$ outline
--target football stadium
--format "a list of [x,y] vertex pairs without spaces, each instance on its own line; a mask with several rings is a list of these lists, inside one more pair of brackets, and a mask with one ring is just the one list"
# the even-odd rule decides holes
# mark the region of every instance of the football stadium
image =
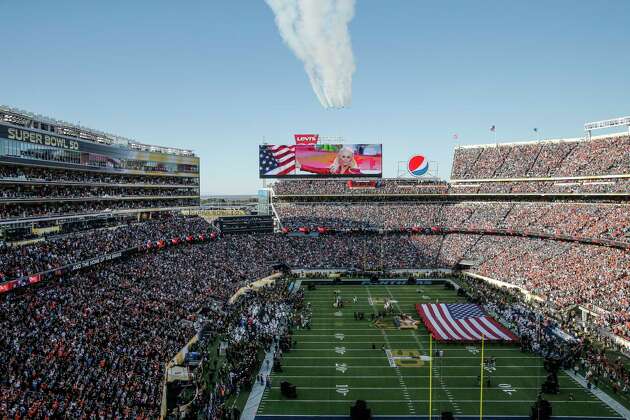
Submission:
[[[4,370],[2,410],[12,417],[113,415],[128,418],[225,418],[232,416],[261,419],[298,418],[382,418],[528,418],[531,412],[551,413],[558,418],[627,418],[630,406],[629,342],[630,244],[630,135],[626,133],[581,138],[455,147],[450,182],[431,177],[382,178],[378,172],[383,157],[381,145],[300,144],[259,146],[260,176],[275,180],[259,192],[256,210],[222,214],[199,205],[199,159],[191,151],[140,144],[132,140],[3,107],[0,145],[2,201],[1,290]],[[339,157],[348,150],[357,170],[346,174],[330,174]],[[409,160],[409,171],[427,171],[423,157]],[[176,267],[178,282],[172,283],[168,267]],[[630,124],[629,118],[604,122],[610,124]],[[600,160],[586,159],[598,150]]]
[[[0,108],[0,420],[53,419],[108,420],[367,420],[456,419],[523,420],[567,419],[598,420],[630,419],[630,124],[627,76],[628,59],[600,53],[598,72],[616,86],[609,88],[570,46],[588,37],[570,19],[588,15],[594,28],[589,37],[606,44],[628,39],[627,25],[603,25],[592,5],[574,5],[575,10],[533,2],[532,10],[548,9],[554,18],[541,14],[540,27],[552,31],[542,43],[524,22],[529,9],[516,16],[498,9],[478,10],[467,4],[453,14],[440,5],[402,3],[380,5],[344,0],[269,0],[192,5],[129,4],[121,15],[113,5],[10,6],[7,32],[22,26],[17,16],[30,16],[42,31],[5,37],[20,51],[7,52],[9,61],[24,63],[18,71],[7,64]],[[451,48],[471,68],[490,75],[448,75]],[[410,76],[398,63],[419,56],[414,68],[435,67],[431,87],[416,72]],[[506,63],[483,63],[490,45],[505,47]],[[548,59],[546,66],[516,60],[535,46]],[[407,48],[409,39],[431,34],[436,50]],[[627,19],[628,6],[611,2],[605,19]],[[507,18],[503,31],[484,38],[495,18]],[[545,90],[552,92],[539,102],[530,97]],[[482,27],[466,26],[470,18],[489,24]],[[352,76],[360,92],[352,104]],[[41,55],[50,71],[35,69]]]

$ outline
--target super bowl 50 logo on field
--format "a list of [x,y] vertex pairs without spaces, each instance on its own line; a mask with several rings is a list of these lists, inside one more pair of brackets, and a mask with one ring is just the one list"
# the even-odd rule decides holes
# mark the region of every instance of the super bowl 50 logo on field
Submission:
[[409,159],[408,163],[407,168],[409,172],[412,176],[419,177],[423,175],[428,171],[429,167],[429,163],[425,156],[421,155],[414,155]]

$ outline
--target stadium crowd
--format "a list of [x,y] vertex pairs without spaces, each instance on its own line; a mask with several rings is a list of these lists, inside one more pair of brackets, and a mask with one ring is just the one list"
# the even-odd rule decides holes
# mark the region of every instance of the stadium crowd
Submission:
[[[432,235],[414,235],[395,233],[358,232],[358,233],[323,235],[319,237],[294,237],[290,235],[259,235],[233,236],[235,242],[245,249],[259,249],[260,258],[271,261],[281,261],[298,268],[353,268],[363,270],[395,269],[418,267],[430,268],[453,267],[463,259],[477,262],[473,272],[520,286],[551,301],[559,307],[578,304],[605,309],[609,314],[611,325],[624,324],[630,310],[630,254],[622,249],[574,242],[492,235],[466,234]],[[6,280],[54,269],[101,255],[143,245],[147,242],[207,232],[211,227],[200,218],[176,218],[148,222],[63,236],[59,238],[16,247],[5,245],[0,248],[0,277]],[[478,218],[482,220],[492,214],[484,211]],[[473,216],[467,216],[469,221],[474,220]],[[231,257],[225,253],[225,260]],[[238,275],[246,276],[246,271]]]
[[523,177],[567,177],[630,174],[630,135],[615,135],[596,138],[589,140],[581,139],[505,144],[497,144],[481,146],[459,147],[455,149],[451,178],[456,179],[473,179]]
[[9,184],[0,184],[0,200],[4,199],[8,200],[35,199],[42,200],[76,198],[114,198],[137,197],[168,197],[191,196],[197,195],[197,191],[196,187],[170,187],[152,188],[117,186],[89,186],[83,185],[70,188],[66,185],[31,185]]
[[608,239],[630,242],[630,206],[619,204],[569,203],[519,203],[497,202],[464,202],[460,203],[365,203],[277,203],[274,207],[283,226],[293,230],[303,227],[314,229],[320,226],[339,230],[392,230],[438,226],[453,229],[461,228],[480,229],[505,229],[586,238]]
[[[493,286],[485,282],[464,277],[460,280],[466,291],[473,301],[481,305],[488,311],[501,319],[508,324],[511,330],[521,337],[522,346],[545,357],[560,361],[564,368],[573,370],[577,373],[582,373],[591,385],[606,384],[616,393],[630,395],[630,370],[625,366],[621,357],[610,356],[608,352],[620,350],[615,345],[600,337],[596,329],[591,326],[585,325],[568,316],[563,316],[543,305],[525,304],[523,296],[517,290]],[[567,335],[564,331],[571,332]]]
[[360,195],[410,195],[427,194],[436,195],[453,194],[523,194],[544,193],[548,194],[613,193],[630,193],[630,179],[622,177],[603,178],[594,177],[582,179],[559,178],[548,180],[529,180],[525,179],[505,181],[494,180],[474,181],[459,181],[448,184],[432,181],[418,181],[406,179],[382,179],[366,185],[367,181],[363,181],[363,186],[349,186],[348,181],[332,180],[280,180],[271,185],[275,195],[279,197],[288,196],[314,196],[337,195],[347,196]]
[[[463,258],[479,262],[473,272],[517,285],[549,299],[558,308],[579,304],[597,306],[616,324],[629,323],[630,256],[620,249],[566,242],[483,235],[349,234],[298,237],[274,234],[249,234],[225,235],[212,242],[192,245],[187,244],[144,253],[133,258],[103,264],[72,275],[0,295],[1,365],[9,367],[0,372],[0,411],[17,418],[55,416],[63,412],[74,418],[108,417],[131,418],[155,418],[159,409],[162,363],[176,353],[195,332],[194,323],[204,314],[220,314],[212,309],[214,303],[224,304],[237,289],[251,280],[269,275],[275,262],[283,262],[294,268],[335,268],[367,270],[453,266]],[[232,357],[224,373],[236,371],[235,375],[222,375],[212,398],[203,402],[207,408],[220,407],[226,396],[248,381],[254,365],[254,354],[268,345],[273,328],[286,314],[283,292],[270,290],[274,304],[267,305],[269,294],[253,298],[240,311],[230,311],[229,321],[216,322],[216,328],[228,328],[233,346],[245,355],[241,358]],[[208,229],[200,219],[150,222],[143,226],[130,226],[104,232],[101,240],[108,246],[144,244],[145,240]],[[81,241],[34,245],[49,248],[23,248],[25,261],[35,269],[65,262],[65,258],[80,259],[106,250],[75,249]],[[81,238],[93,246],[101,241],[98,232]],[[50,255],[50,261],[39,262],[36,255]],[[20,264],[22,258],[11,257],[12,264]],[[12,254],[3,248],[3,256]]]
[[[0,372],[0,412],[12,418],[52,418],[62,416],[73,418],[140,418],[153,419],[159,416],[163,363],[175,354],[195,333],[193,325],[199,314],[217,302],[224,303],[240,287],[250,280],[268,275],[271,271],[269,260],[261,260],[259,249],[247,234],[209,243],[168,248],[123,261],[105,264],[65,278],[0,296],[0,328],[3,332],[0,338],[0,365],[7,367]],[[262,318],[273,309],[283,310],[282,305],[263,309],[259,304],[257,331],[268,333],[274,324],[263,325]],[[236,327],[232,336],[246,342],[246,333]],[[248,311],[253,315],[255,308],[249,306]]]
[[195,198],[186,199],[176,198],[167,198],[163,197],[159,199],[145,199],[131,198],[127,199],[113,198],[109,199],[99,198],[95,198],[91,201],[87,200],[68,201],[42,202],[33,201],[29,203],[4,203],[0,204],[0,219],[17,221],[21,219],[41,217],[53,217],[93,213],[98,212],[109,212],[113,210],[147,209],[181,207],[190,207],[199,205],[199,199]]
[[219,330],[226,337],[226,352],[225,363],[221,366],[217,381],[213,384],[210,394],[202,394],[199,401],[195,402],[200,412],[205,414],[207,418],[218,419],[227,418],[231,410],[224,404],[230,397],[242,390],[250,390],[254,381],[268,381],[268,378],[260,378],[256,376],[260,365],[262,352],[272,352],[280,354],[290,346],[294,315],[303,309],[304,294],[301,290],[291,294],[286,281],[278,281],[254,292],[248,292],[230,306],[222,320],[224,328]]
[[630,180],[627,178],[608,178],[606,179],[596,178],[575,180],[573,179],[556,179],[544,181],[519,180],[517,181],[473,181],[453,183],[449,185],[449,194],[488,194],[492,193],[499,194],[580,194],[584,193],[588,194],[611,193],[630,193]]
[[445,264],[465,259],[476,263],[471,272],[518,286],[549,301],[555,310],[578,305],[588,307],[601,313],[606,321],[608,328],[630,322],[630,255],[627,251],[603,246],[581,244],[569,242],[528,238],[481,235],[447,235],[441,248],[440,260]]
[[111,186],[112,184],[155,185],[198,185],[198,178],[194,177],[154,176],[122,174],[88,171],[74,171],[62,169],[29,167],[15,166],[8,166],[2,165],[0,168],[0,181],[23,182],[29,181],[36,182],[47,182],[88,184],[105,184]]
[[159,219],[78,233],[56,237],[50,239],[18,246],[12,246],[8,244],[0,244],[0,281],[31,275],[87,260],[94,257],[108,254],[130,248],[144,245],[149,241],[154,241],[204,233],[210,231],[210,226],[204,219],[196,217],[165,217]]
[[280,196],[285,195],[313,195],[317,196],[326,195],[361,195],[370,194],[374,195],[383,194],[444,194],[448,192],[449,188],[448,182],[440,181],[384,179],[366,181],[357,180],[353,181],[333,180],[318,179],[316,180],[303,180],[278,180],[271,186],[275,194]]

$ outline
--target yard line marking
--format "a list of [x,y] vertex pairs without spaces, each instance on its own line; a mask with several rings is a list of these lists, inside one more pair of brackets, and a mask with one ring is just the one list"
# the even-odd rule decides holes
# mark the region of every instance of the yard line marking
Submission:
[[[295,334],[292,336],[297,337],[330,337],[330,335],[328,334]],[[373,337],[379,335],[377,334],[347,334],[346,333],[345,338],[352,337]],[[381,330],[379,330],[375,328],[372,330],[376,333],[377,333]],[[426,336],[428,337],[428,333]],[[351,328],[350,326],[349,329]]]
[[[333,359],[339,356],[287,356],[289,355],[283,357],[283,359]],[[382,356],[342,356],[346,358],[357,359],[380,359]],[[498,366],[504,368],[511,368],[534,367],[542,367],[542,365],[514,365],[510,366]],[[345,347],[336,347],[334,351],[338,353],[342,350],[345,354]],[[473,365],[471,366],[447,366],[448,368],[467,367],[476,367]],[[454,359],[470,359],[463,357],[451,357]],[[444,359],[448,359],[446,356]],[[321,350],[326,350],[325,348]]]
[[[321,399],[311,400],[300,399],[296,402],[303,403],[310,403],[308,402],[319,403],[325,402],[332,403],[342,403],[347,404],[349,400],[336,400],[332,399],[320,400]],[[508,403],[526,403],[531,404],[531,400],[513,400],[509,399],[505,400],[504,399],[498,400],[488,400],[484,399],[484,402],[491,403],[499,403],[503,404]],[[601,401],[579,400],[553,400],[553,404],[560,403],[572,403],[601,404]],[[409,402],[406,400],[394,400],[389,399],[385,400],[369,400],[369,402],[380,403],[386,403]],[[459,400],[459,402],[472,403],[478,403],[480,400]],[[286,402],[286,399],[270,399],[269,402]],[[448,403],[448,400],[439,400],[433,399],[433,402],[437,402]],[[410,400],[410,402],[428,402],[428,400]]]
[[434,366],[433,371],[434,376],[439,380],[440,384],[440,386],[447,396],[451,405],[452,405],[456,412],[456,414],[463,414],[462,410],[454,404],[455,402],[451,393],[444,383],[444,379],[442,375],[441,376],[437,366]]
[[[493,378],[546,378],[546,375],[537,376],[525,375],[493,375]],[[352,375],[352,378],[362,379],[369,378],[396,378],[396,376],[370,375]],[[300,375],[286,375],[275,375],[272,377],[291,378],[313,378],[312,374]],[[443,375],[447,378],[477,378],[479,375]],[[338,376],[317,375],[317,378],[338,378]],[[404,378],[418,378],[418,375],[400,375]],[[374,368],[374,366],[368,366],[363,368]],[[362,368],[359,366],[354,366],[354,368]],[[563,387],[563,389],[568,389],[570,388]],[[317,366],[318,368],[322,368],[322,366]],[[391,369],[390,367],[386,367],[387,369]],[[479,389],[478,385],[475,389]],[[314,368],[316,366],[310,366]]]
[[[300,345],[313,344],[338,344],[338,342],[332,341],[300,341]],[[378,342],[376,341],[348,341],[345,343],[350,344],[375,344]],[[408,345],[413,344],[408,341],[398,341],[390,340],[391,343],[400,344],[406,344]],[[382,338],[380,337],[375,337],[378,338]]]
[[[380,385],[377,389],[374,387],[353,387],[354,390],[370,390],[374,391],[383,390],[399,390],[401,387],[380,387]],[[332,387],[311,387],[299,386],[299,389],[322,390],[332,390],[337,389]],[[480,388],[477,386],[475,387],[450,387],[447,389],[454,390],[477,390]],[[411,386],[406,388],[408,389],[402,392],[408,394],[408,390],[427,390],[429,387],[411,387]],[[519,387],[520,390],[539,390],[541,387]],[[563,390],[572,390],[583,389],[582,387],[562,387]],[[487,391],[502,391],[502,389],[498,388],[488,388]],[[272,389],[280,389],[280,386],[273,386]],[[448,394],[447,395],[452,393],[448,391],[444,392]],[[457,400],[452,404],[457,405]],[[354,379],[354,377],[349,376],[350,379]]]
[[[280,384],[281,378],[287,377],[292,383],[296,379],[297,384],[303,383],[317,389],[318,385],[333,387],[329,394],[327,387],[320,390],[300,387],[305,390],[304,397],[309,398],[325,398],[331,394],[335,400],[323,400],[317,403],[312,403],[308,406],[304,406],[305,410],[311,411],[318,405],[324,408],[324,412],[330,412],[323,407],[325,403],[329,402],[332,411],[336,411],[342,407],[344,402],[348,405],[349,397],[337,396],[334,378],[339,383],[348,384],[353,394],[353,401],[358,395],[368,397],[373,395],[384,400],[375,407],[388,407],[393,404],[386,404],[392,402],[398,406],[397,411],[404,415],[407,410],[412,416],[422,414],[422,403],[407,401],[407,395],[414,397],[427,398],[426,391],[429,382],[418,379],[422,374],[417,367],[406,372],[403,367],[398,371],[386,372],[382,366],[367,366],[355,367],[353,363],[363,364],[367,363],[380,365],[380,361],[367,359],[363,362],[359,360],[352,361],[350,356],[376,356],[378,349],[371,350],[371,344],[375,344],[379,348],[386,343],[382,333],[368,326],[368,321],[363,322],[357,321],[353,323],[347,321],[353,310],[363,310],[360,308],[366,307],[365,313],[370,313],[365,304],[368,291],[372,296],[374,303],[381,301],[376,298],[394,294],[400,302],[399,306],[407,310],[406,313],[414,314],[409,303],[418,301],[422,293],[435,297],[437,296],[429,286],[419,294],[400,295],[398,291],[401,287],[394,289],[390,287],[363,287],[359,286],[355,288],[365,290],[365,294],[355,294],[362,300],[360,305],[353,304],[343,309],[343,317],[330,322],[323,318],[320,323],[317,316],[322,315],[329,319],[337,309],[330,309],[330,299],[322,300],[326,305],[320,309],[317,301],[313,303],[313,315],[314,321],[312,330],[299,332],[312,333],[295,336],[299,342],[299,350],[293,353],[297,356],[312,354],[316,356],[325,356],[331,354],[336,346],[345,345],[347,357],[341,357],[337,360],[330,360],[313,358],[313,362],[317,362],[319,370],[323,367],[322,373],[327,373],[331,376],[320,375],[312,369],[299,370],[297,366],[285,366],[285,371],[291,375],[286,375],[279,374],[275,376],[274,383]],[[449,371],[447,365],[442,372],[449,372],[455,375],[442,375],[441,379],[447,384],[462,385],[461,389],[456,387],[447,387],[446,391],[439,390],[440,394],[435,396],[445,401],[452,396],[459,396],[473,398],[472,402],[453,403],[453,407],[457,408],[461,407],[466,410],[470,407],[478,404],[478,398],[470,393],[479,387],[475,386],[479,361],[462,345],[460,349],[448,347],[446,351],[451,356],[458,356],[466,355],[471,357],[459,357],[459,361],[454,357],[452,361],[444,360],[448,362],[474,364],[475,374],[467,366],[455,367]],[[492,375],[497,379],[497,383],[512,382],[519,390],[523,390],[523,400],[531,400],[530,395],[535,395],[537,388],[522,388],[517,384],[521,383],[534,387],[535,379],[544,380],[545,376],[540,374],[538,370],[525,367],[511,366],[504,371],[500,365],[497,372],[505,375]],[[390,345],[395,348],[406,349],[419,348],[426,342],[425,348],[428,347],[428,335],[419,331],[415,337],[403,331],[388,331],[387,336]],[[488,347],[491,355],[514,356],[521,356],[532,359],[524,359],[522,363],[537,363],[539,358],[520,353],[520,349],[514,347],[496,348]],[[269,408],[265,408],[264,413],[275,412],[285,407],[291,412],[289,405],[294,403],[280,397],[277,386],[268,396],[279,398],[287,404],[270,403]],[[590,399],[595,397],[578,391],[580,386],[570,382],[566,383],[571,386],[561,388],[573,392],[579,401],[573,401],[579,408],[580,400]],[[501,398],[495,404],[510,407],[506,402],[511,403],[512,401],[503,400],[502,391],[494,386],[488,393],[488,398]],[[344,375],[336,369],[336,364],[345,362],[352,364],[353,372],[347,371]],[[582,407],[592,410],[597,410],[600,406],[594,405],[597,401],[593,400]],[[518,363],[514,357],[508,357],[498,365]],[[414,387],[410,386],[402,392],[403,387],[395,385],[405,381],[418,386]],[[446,301],[453,302],[452,292],[448,292]],[[376,388],[389,391],[384,395],[379,395]],[[309,363],[308,361],[297,358],[293,363]],[[344,334],[344,340],[339,340],[334,334]],[[398,400],[384,399],[385,395],[392,396]],[[517,375],[506,375],[513,369]],[[531,405],[531,401],[525,401],[523,405]],[[348,298],[347,294],[344,289],[344,301]],[[327,418],[326,414],[313,417]],[[360,384],[362,388],[355,388],[354,384]],[[518,373],[528,373],[531,375],[518,375]],[[367,375],[353,375],[356,373],[364,373]],[[404,400],[408,409],[401,404]],[[365,378],[365,381],[361,383],[359,378]],[[515,410],[517,406],[505,409]],[[419,411],[414,409],[414,405],[419,407]],[[302,401],[296,402],[299,411],[299,405]],[[453,414],[459,417],[454,408]],[[564,404],[569,402],[564,401],[557,404]],[[444,402],[444,408],[450,405]],[[384,389],[377,384],[385,385]],[[292,414],[286,414],[287,419]],[[313,339],[323,341],[309,341]],[[398,378],[397,382],[392,378]],[[499,394],[495,395],[495,389]],[[320,366],[322,365],[333,365],[331,366]],[[353,293],[350,292],[350,299]],[[353,328],[354,324],[358,328]],[[391,371],[393,369],[385,367]],[[457,378],[462,378],[459,382]],[[421,385],[426,385],[425,389]],[[513,397],[518,397],[515,393]],[[317,409],[318,413],[322,409]],[[518,371],[519,367],[523,370]],[[605,416],[600,410],[601,415]],[[441,400],[433,400],[438,402]]]
[[[396,367],[395,370],[397,376],[399,377],[402,389],[405,393],[405,397],[407,401],[410,414],[413,407],[413,405],[408,394],[406,385],[400,371],[398,367]],[[389,349],[391,350],[391,345],[388,338],[386,331],[384,329],[380,329],[382,335]],[[371,291],[370,293],[369,287],[366,287],[366,290],[369,296],[369,299],[372,300]],[[374,306],[372,308],[375,314],[378,312]]]
[[[534,359],[539,360],[539,357],[527,356],[494,356],[495,359]],[[382,349],[349,349],[344,347],[346,352],[382,352]],[[472,357],[466,356],[444,356],[440,359],[473,359]],[[333,351],[325,348],[319,348],[305,349],[301,347],[300,350],[305,351]],[[286,358],[299,358],[296,356],[288,356],[287,354]],[[396,350],[413,350],[411,349],[406,349],[402,348]],[[347,342],[347,344],[352,344],[352,342]],[[337,347],[335,347],[336,352]],[[359,355],[355,357],[360,357]]]
[[[331,368],[335,366],[309,365],[295,365],[287,364],[282,367],[291,368]],[[393,368],[390,366],[366,365],[356,366],[352,366],[356,368],[385,369],[391,369]],[[472,365],[466,365],[464,366],[446,366],[445,369],[463,369],[478,368],[478,366]],[[323,358],[328,359],[337,359],[341,358],[348,359],[366,359],[366,357],[339,356],[335,357],[319,357],[319,359]],[[502,369],[518,369],[528,367],[528,368],[539,367],[538,365],[525,365],[521,366],[502,366]],[[411,369],[428,368],[428,364],[423,366],[408,366],[403,369]],[[305,359],[318,359],[318,357],[299,357]],[[546,377],[546,375],[542,375],[540,376],[525,376],[528,377]],[[511,375],[507,375],[504,377],[512,377]],[[372,357],[370,359],[376,359],[378,358]],[[494,377],[499,377],[496,375],[491,375]]]

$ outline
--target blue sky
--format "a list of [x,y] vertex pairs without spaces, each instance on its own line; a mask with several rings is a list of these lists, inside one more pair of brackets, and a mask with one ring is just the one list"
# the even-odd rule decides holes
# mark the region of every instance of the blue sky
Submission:
[[584,122],[630,114],[630,1],[480,1],[357,0],[356,14],[350,28],[357,69],[354,78],[352,108],[332,111],[322,109],[310,87],[302,65],[280,39],[271,11],[263,0],[189,1],[28,1],[0,1],[4,16],[0,28],[2,57],[0,103],[130,137],[148,143],[194,149],[201,159],[202,193],[253,193],[262,185],[258,178],[257,146],[263,138],[272,143],[290,143],[295,132],[345,137],[347,142],[384,143],[384,176],[394,176],[395,163],[419,152],[438,162],[441,176],[449,176],[455,132],[463,145],[493,141],[488,128],[495,123],[499,140],[534,140],[533,127],[538,127],[543,138],[580,136]]

